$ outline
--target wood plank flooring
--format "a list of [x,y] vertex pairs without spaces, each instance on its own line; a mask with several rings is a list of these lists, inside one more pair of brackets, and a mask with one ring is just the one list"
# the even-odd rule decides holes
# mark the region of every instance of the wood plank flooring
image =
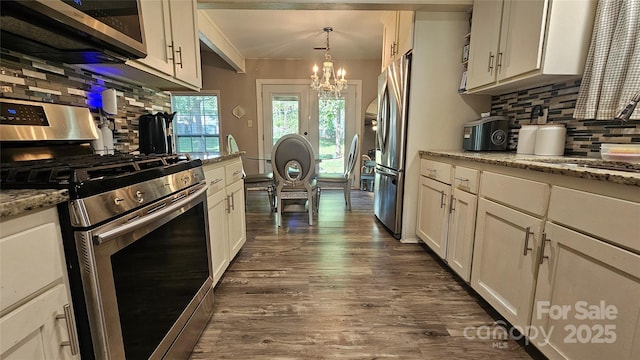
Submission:
[[469,287],[453,275],[423,244],[401,244],[387,233],[374,219],[372,208],[373,193],[352,191],[352,211],[345,210],[342,191],[323,190],[319,213],[314,217],[314,226],[308,226],[306,213],[283,214],[283,227],[278,230],[275,214],[270,212],[265,192],[249,191],[247,205],[247,242],[215,289],[214,315],[191,354],[191,359],[515,359],[545,358],[531,346],[524,347],[512,340],[480,339],[490,329],[496,329],[495,321],[501,319]]

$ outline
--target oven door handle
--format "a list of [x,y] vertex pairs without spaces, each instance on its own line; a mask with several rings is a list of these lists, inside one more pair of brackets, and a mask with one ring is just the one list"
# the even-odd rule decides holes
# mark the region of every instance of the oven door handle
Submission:
[[201,188],[185,197],[179,198],[179,200],[172,204],[159,210],[118,227],[93,236],[94,243],[97,245],[104,243],[136,229],[163,218],[167,215],[183,207],[191,202],[205,193],[207,189],[206,184],[196,185]]

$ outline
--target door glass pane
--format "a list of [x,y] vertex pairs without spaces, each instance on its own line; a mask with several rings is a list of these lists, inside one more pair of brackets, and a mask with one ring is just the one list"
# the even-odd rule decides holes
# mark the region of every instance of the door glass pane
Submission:
[[287,134],[298,133],[299,127],[299,101],[298,96],[286,95],[287,96],[277,95],[272,97],[272,104],[273,144],[275,144],[279,138]]
[[319,158],[323,160],[320,164],[320,173],[343,173],[345,165],[345,153],[350,150],[345,148],[345,100],[343,96],[340,98],[319,98],[319,146]]

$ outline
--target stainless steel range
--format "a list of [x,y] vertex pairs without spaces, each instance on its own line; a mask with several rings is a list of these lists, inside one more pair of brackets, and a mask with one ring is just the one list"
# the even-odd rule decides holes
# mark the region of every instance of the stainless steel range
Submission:
[[100,359],[187,358],[212,313],[213,292],[210,266],[206,195],[206,187],[200,160],[193,160],[184,155],[93,155],[88,142],[98,136],[89,109],[57,105],[4,99],[0,99],[0,137],[2,148],[2,161],[0,185],[3,189],[20,188],[56,188],[69,190],[70,202],[58,206],[78,334],[78,346],[83,359]]

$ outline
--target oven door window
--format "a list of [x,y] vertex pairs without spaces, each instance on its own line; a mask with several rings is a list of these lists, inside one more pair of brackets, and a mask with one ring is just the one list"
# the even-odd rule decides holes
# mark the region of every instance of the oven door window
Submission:
[[127,359],[147,359],[152,353],[209,276],[206,227],[203,202],[196,206],[110,256],[124,347]]

